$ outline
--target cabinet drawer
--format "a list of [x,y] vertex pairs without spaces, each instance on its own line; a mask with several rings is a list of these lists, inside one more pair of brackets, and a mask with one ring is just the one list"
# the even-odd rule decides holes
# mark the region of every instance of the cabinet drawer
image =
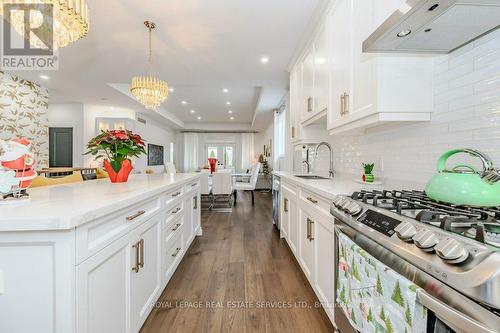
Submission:
[[180,233],[170,241],[168,243],[166,248],[166,252],[164,253],[163,268],[164,275],[167,281],[170,278],[174,271],[176,266],[182,257],[184,253],[185,249],[183,244],[182,225],[179,229]]
[[184,207],[184,201],[179,201],[172,205],[171,206],[167,211],[166,220],[167,222],[171,220],[176,218],[178,216],[183,215],[185,210]]
[[81,262],[90,256],[96,253],[115,240],[119,238],[150,218],[155,214],[161,210],[161,199],[158,197],[153,199],[143,201],[118,212],[113,213],[105,217],[83,225],[76,229],[76,260],[77,264]]
[[184,226],[185,217],[183,215],[179,215],[179,216],[167,220],[164,226],[163,240],[167,243],[178,234],[181,232]]
[[331,216],[330,213],[330,201],[309,191],[305,190],[301,190],[301,196],[300,194],[301,201],[307,203],[310,207],[313,206],[317,208],[320,212],[329,217]]
[[191,192],[198,189],[200,184],[199,179],[196,179],[196,180],[189,183],[185,185],[185,191],[186,193]]
[[177,188],[166,193],[164,201],[166,205],[169,205],[176,200],[181,198],[184,193],[184,187],[181,186]]

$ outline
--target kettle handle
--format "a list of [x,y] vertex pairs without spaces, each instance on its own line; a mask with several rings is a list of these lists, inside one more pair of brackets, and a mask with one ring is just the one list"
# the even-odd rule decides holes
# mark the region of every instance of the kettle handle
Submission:
[[493,163],[491,159],[485,154],[479,151],[473,149],[464,148],[458,149],[451,150],[443,154],[438,160],[437,167],[439,172],[446,172],[446,163],[449,158],[454,155],[460,153],[466,153],[472,156],[478,157],[481,161],[483,165],[483,170],[479,174],[484,180],[491,184],[498,182],[500,179],[500,172],[493,167]]

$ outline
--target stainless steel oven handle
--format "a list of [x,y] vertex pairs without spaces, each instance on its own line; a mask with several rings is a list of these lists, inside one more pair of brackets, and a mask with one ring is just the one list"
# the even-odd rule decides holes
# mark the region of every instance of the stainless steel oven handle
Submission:
[[495,333],[498,332],[486,327],[480,323],[448,306],[427,293],[422,289],[417,290],[417,300],[426,308],[431,311],[441,320],[451,328],[457,332],[462,332],[466,333],[470,332],[481,333]]

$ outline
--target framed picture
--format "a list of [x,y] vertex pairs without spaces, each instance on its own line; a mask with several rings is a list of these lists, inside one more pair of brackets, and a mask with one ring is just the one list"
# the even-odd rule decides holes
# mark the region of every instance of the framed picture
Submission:
[[148,144],[148,153],[147,151],[148,157],[148,166],[159,166],[164,165],[164,147],[159,145],[152,144]]

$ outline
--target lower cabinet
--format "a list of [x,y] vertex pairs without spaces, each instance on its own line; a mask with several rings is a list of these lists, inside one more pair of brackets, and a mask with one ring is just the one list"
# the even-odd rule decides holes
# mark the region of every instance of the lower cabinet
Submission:
[[[324,308],[332,323],[334,323],[335,271],[334,259],[335,243],[333,217],[312,202],[307,200],[311,193],[299,188],[291,191],[292,186],[282,180],[282,227],[284,224],[287,232],[282,233],[307,278]],[[318,196],[318,199],[327,200]]]
[[200,228],[199,196],[197,190],[178,200],[173,206],[185,207],[184,211],[173,209],[178,215],[172,217],[172,210],[162,211],[141,224],[127,234],[116,240],[97,253],[76,266],[75,276],[76,286],[76,333],[133,333],[138,332],[148,316],[154,304],[176,269],[187,249]]

